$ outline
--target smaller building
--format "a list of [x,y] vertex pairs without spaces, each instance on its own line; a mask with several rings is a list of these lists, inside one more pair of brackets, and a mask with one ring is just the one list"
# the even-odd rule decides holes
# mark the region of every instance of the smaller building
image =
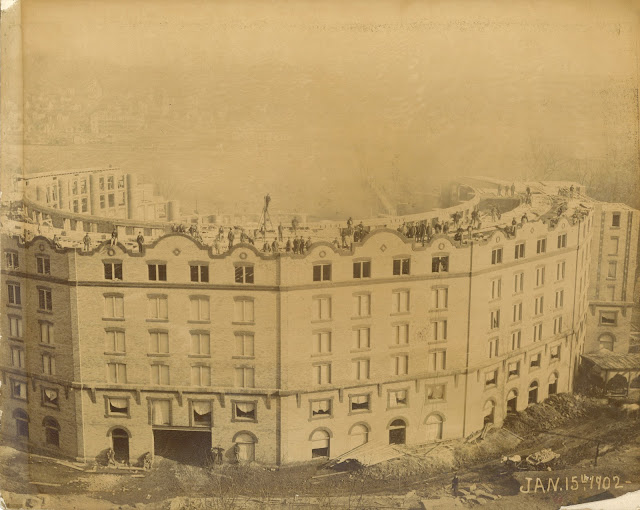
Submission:
[[605,350],[596,353],[586,354],[581,357],[585,368],[590,374],[593,380],[597,380],[601,381],[601,386],[606,396],[610,396],[627,397],[635,400],[640,398],[640,354],[631,354],[615,353]]

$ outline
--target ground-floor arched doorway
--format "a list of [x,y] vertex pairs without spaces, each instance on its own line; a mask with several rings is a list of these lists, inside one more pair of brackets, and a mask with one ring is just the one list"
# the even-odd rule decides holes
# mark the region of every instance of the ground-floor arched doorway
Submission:
[[389,444],[406,444],[406,422],[402,419],[396,419],[392,421],[389,427]]
[[124,430],[120,428],[116,428],[111,431],[112,447],[114,451],[115,456],[115,460],[118,462],[129,463],[129,434]]

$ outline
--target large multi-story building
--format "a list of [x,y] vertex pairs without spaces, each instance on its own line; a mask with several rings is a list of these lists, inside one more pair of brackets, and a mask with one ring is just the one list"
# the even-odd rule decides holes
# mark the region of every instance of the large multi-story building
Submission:
[[[478,207],[485,224],[461,235],[435,233],[424,245],[390,228],[377,227],[347,250],[319,240],[304,254],[259,252],[250,244],[237,244],[221,255],[184,233],[164,235],[139,251],[105,243],[90,250],[56,247],[42,236],[27,242],[5,236],[3,246],[2,380],[6,385],[2,433],[70,457],[95,461],[113,447],[118,458],[136,462],[146,453],[172,446],[203,451],[219,444],[230,457],[235,447],[240,458],[274,464],[340,455],[362,444],[417,443],[463,437],[553,394],[570,391],[587,336],[592,240],[600,236],[594,216],[594,203],[585,197],[561,198],[542,185],[533,193],[533,207],[482,190],[457,206],[465,222],[472,208]],[[491,221],[485,204],[500,208],[507,221]],[[435,213],[449,220],[449,210]]]

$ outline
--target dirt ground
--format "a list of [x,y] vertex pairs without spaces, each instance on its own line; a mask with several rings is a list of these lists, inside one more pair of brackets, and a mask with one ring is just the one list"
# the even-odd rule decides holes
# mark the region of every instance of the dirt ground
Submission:
[[[463,508],[473,504],[451,496],[451,482],[454,471],[458,473],[461,490],[478,484],[500,499],[490,500],[490,508],[557,508],[564,504],[572,504],[605,492],[614,495],[640,489],[640,421],[625,417],[614,407],[604,402],[563,395],[534,407],[503,428],[491,430],[483,441],[469,443],[462,440],[403,448],[403,456],[376,465],[340,472],[324,466],[322,462],[286,466],[276,470],[255,466],[226,465],[210,469],[204,467],[183,465],[162,458],[147,472],[82,471],[46,458],[32,457],[8,445],[0,447],[0,488],[11,509],[23,505],[18,495],[44,496],[43,509],[84,509],[143,508],[147,510],[178,510],[193,508],[282,508],[344,508],[365,510],[371,508]],[[550,471],[522,471],[507,468],[501,461],[501,456],[519,454],[522,458],[543,448],[549,448],[561,455]],[[190,502],[171,500],[186,495],[192,498],[209,498]],[[598,452],[597,467],[595,463],[596,448]],[[426,507],[419,503],[426,499]]]

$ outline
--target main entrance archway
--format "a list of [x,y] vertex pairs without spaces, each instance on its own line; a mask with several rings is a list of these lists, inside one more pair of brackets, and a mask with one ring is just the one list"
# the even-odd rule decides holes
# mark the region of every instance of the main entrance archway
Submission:
[[115,461],[123,463],[129,463],[129,435],[127,431],[120,428],[116,428],[111,431],[112,447],[114,451],[115,455]]
[[391,422],[389,429],[389,444],[406,444],[406,422],[402,419],[396,419]]

